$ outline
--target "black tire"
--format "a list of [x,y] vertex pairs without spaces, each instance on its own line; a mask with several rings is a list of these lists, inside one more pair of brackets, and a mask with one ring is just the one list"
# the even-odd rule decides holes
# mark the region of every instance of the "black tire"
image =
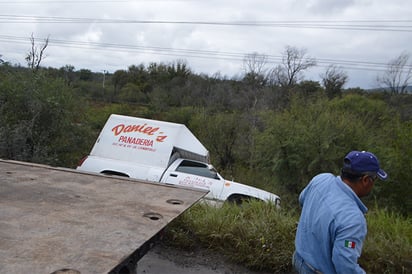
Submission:
[[234,194],[230,196],[229,196],[227,200],[228,202],[232,204],[241,205],[245,202],[249,201],[253,198],[248,196],[239,194]]

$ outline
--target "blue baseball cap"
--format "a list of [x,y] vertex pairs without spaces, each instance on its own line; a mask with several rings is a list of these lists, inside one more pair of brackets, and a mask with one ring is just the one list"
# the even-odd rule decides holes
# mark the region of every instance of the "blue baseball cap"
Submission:
[[345,156],[343,170],[347,172],[355,174],[374,173],[382,180],[386,180],[388,178],[388,174],[380,168],[378,159],[373,153],[365,151],[351,151]]

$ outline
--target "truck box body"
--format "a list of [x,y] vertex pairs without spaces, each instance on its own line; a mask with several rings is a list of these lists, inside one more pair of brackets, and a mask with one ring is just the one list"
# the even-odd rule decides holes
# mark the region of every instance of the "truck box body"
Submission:
[[[200,161],[205,163],[209,162],[209,153],[199,140],[192,134],[186,126],[179,124],[147,119],[112,114],[109,118],[102,130],[87,160],[78,169],[89,171],[96,171],[100,173],[115,173],[124,174],[129,177],[152,181],[159,181],[163,173],[170,164],[172,153],[186,159],[190,159]],[[107,170],[95,170],[100,167],[107,167]],[[107,160],[110,160],[110,166],[107,165]]]
[[202,144],[189,130],[185,125],[160,121],[118,115],[112,114],[106,123],[90,154],[101,158],[108,158],[116,160],[126,160],[138,164],[163,168],[167,168],[169,159],[174,148],[184,158],[205,162],[209,162],[209,154],[206,148]]
[[185,125],[181,124],[112,114],[107,121],[91,151],[90,155],[81,162],[77,169],[85,171],[107,174],[125,176],[138,179],[168,184],[178,185],[204,189],[209,191],[205,198],[223,201],[244,198],[253,198],[280,203],[280,198],[276,195],[260,189],[226,180],[216,171],[210,163],[208,150],[202,144]]

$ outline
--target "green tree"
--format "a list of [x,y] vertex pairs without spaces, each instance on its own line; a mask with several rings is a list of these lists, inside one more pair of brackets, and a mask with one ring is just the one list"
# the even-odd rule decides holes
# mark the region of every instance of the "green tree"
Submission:
[[298,193],[316,173],[327,172],[338,173],[341,166],[342,157],[351,150],[371,150],[381,143],[386,136],[380,136],[376,134],[382,126],[391,123],[391,113],[383,102],[369,99],[361,96],[348,96],[330,101],[322,97],[313,102],[304,101],[301,97],[294,96],[290,108],[276,115],[270,115],[265,119],[267,124],[266,128],[258,137],[257,149],[260,156],[259,166],[267,172],[272,172],[280,184],[293,193]]
[[149,79],[150,79],[148,73],[143,64],[142,64],[138,66],[133,65],[128,67],[128,83],[131,83],[139,87],[139,90],[144,93],[147,93],[151,91],[152,87],[150,86]]
[[322,80],[322,82],[325,89],[326,95],[331,99],[335,97],[340,97],[342,94],[342,89],[343,87],[346,83],[348,78],[347,74],[343,71],[338,69],[336,66],[332,65],[327,68],[326,72],[322,75],[321,74]]
[[238,113],[220,113],[209,115],[203,112],[193,117],[193,118],[190,122],[190,126],[196,133],[196,135],[209,150],[212,156],[213,162],[219,168],[231,171],[235,162],[236,156],[236,147],[239,143],[243,131],[242,126],[247,125],[240,118]]
[[410,182],[412,181],[412,174],[410,170],[412,166],[412,121],[394,121],[391,126],[383,130],[387,131],[389,138],[379,147],[378,151],[381,164],[388,173],[389,177],[387,182],[381,182],[376,184],[374,190],[375,197],[386,207],[397,211],[405,215],[412,215],[412,201],[409,196],[412,192],[412,186]]
[[323,92],[323,90],[319,83],[314,81],[305,80],[303,81],[302,81],[291,89],[292,93],[301,95],[304,99],[312,99],[316,100]]
[[72,94],[71,90],[62,80],[46,78],[42,73],[10,73],[0,83],[0,157],[3,158],[65,166],[73,165],[81,156],[76,154],[77,150],[81,150],[83,146],[83,138],[88,138],[83,129],[84,122],[79,115],[78,104]]
[[115,100],[120,91],[128,82],[128,75],[127,71],[123,70],[118,70],[113,74],[112,81],[114,87],[113,96],[113,97],[111,101]]
[[142,92],[142,87],[136,84],[131,83],[127,83],[120,91],[118,97],[122,102],[135,103],[146,103],[147,101],[147,97],[143,91]]
[[61,73],[65,82],[70,87],[75,79],[75,67],[72,65],[65,65],[65,66],[60,68]]
[[81,68],[80,73],[79,79],[83,81],[91,81],[93,78],[93,74],[91,70],[87,69],[82,69]]

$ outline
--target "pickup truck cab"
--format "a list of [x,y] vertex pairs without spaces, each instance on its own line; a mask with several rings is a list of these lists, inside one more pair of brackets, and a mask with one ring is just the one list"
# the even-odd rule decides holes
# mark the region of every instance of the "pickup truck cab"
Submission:
[[231,181],[225,180],[215,169],[212,165],[191,160],[181,159],[177,159],[166,171],[161,181],[168,184],[191,187],[209,190],[209,192],[205,197],[205,199],[225,201],[240,203],[243,199],[254,198],[266,201],[272,201],[278,205],[280,205],[280,201],[279,197],[273,194],[257,188]]
[[209,152],[191,132],[184,125],[166,122],[112,114],[100,134],[90,154],[82,160],[77,169],[85,171],[111,175],[116,175],[166,184],[207,190],[210,192],[203,198],[213,201],[229,201],[239,203],[245,199],[256,199],[274,203],[280,207],[280,200],[279,196],[264,190],[224,179],[209,162]]

